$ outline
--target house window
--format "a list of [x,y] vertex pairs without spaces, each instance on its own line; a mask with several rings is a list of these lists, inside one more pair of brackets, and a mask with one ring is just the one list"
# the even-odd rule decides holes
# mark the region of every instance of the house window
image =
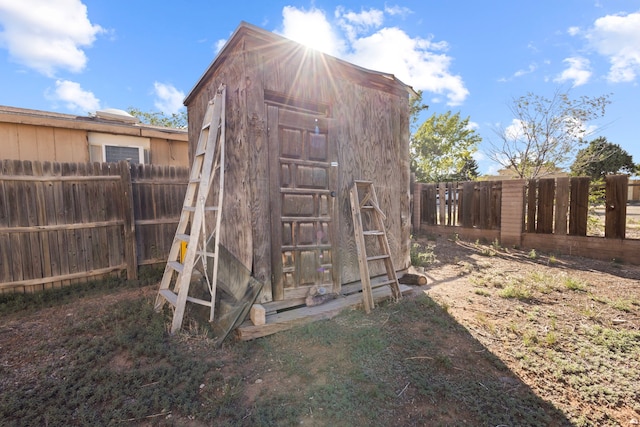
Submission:
[[130,162],[135,164],[144,163],[144,151],[142,148],[138,147],[116,146],[106,145],[104,147],[104,157],[106,162],[118,162],[122,160],[126,160]]
[[88,135],[90,162],[117,162],[123,160],[127,160],[134,164],[146,164],[150,163],[150,138],[130,135],[114,134],[110,134],[95,132],[89,132]]

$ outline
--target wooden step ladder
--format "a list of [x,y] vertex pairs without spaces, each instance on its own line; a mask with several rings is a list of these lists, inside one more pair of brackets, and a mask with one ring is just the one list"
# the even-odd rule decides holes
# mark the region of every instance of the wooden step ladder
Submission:
[[[384,263],[388,279],[382,282],[380,286],[386,285],[390,286],[393,299],[397,301],[401,298],[401,294],[398,281],[392,259],[384,224],[386,217],[379,206],[373,183],[369,181],[363,181],[355,180],[350,191],[351,210],[352,214],[361,280],[365,312],[369,313],[374,308],[369,267],[369,263],[379,261]],[[367,240],[368,236],[373,236],[378,246],[376,254],[371,256],[367,256]],[[371,225],[365,231],[362,218],[364,211],[371,218]]]
[[[187,301],[210,307],[210,321],[213,321],[216,296],[216,288],[219,258],[218,253],[221,226],[224,183],[225,127],[225,103],[226,87],[222,84],[213,99],[208,104],[193,161],[183,205],[175,236],[169,253],[167,262],[155,302],[155,310],[160,312],[165,302],[169,302],[174,308],[171,330],[172,335],[181,328]],[[199,262],[202,267],[203,278],[207,285],[210,295],[210,299],[202,299],[189,296],[189,290],[194,268]],[[217,188],[217,205],[207,205],[212,184]],[[207,226],[207,220],[215,216],[213,228]],[[186,251],[180,250],[186,242]],[[208,267],[212,262],[212,270]],[[211,278],[208,271],[212,271]]]

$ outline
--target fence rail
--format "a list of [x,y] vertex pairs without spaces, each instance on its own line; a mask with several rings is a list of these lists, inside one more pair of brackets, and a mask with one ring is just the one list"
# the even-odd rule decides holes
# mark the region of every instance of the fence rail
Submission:
[[[414,211],[413,216],[413,230],[442,233],[455,233],[467,238],[492,240],[497,239],[504,244],[606,259],[617,259],[640,264],[640,229],[630,234],[627,229],[627,212],[629,188],[628,176],[606,176],[604,187],[598,193],[591,184],[589,178],[578,177],[549,179],[427,184],[417,183],[413,186]],[[600,198],[604,215],[603,237],[588,234],[593,216],[589,214],[596,198]]]
[[137,266],[159,262],[166,258],[180,212],[188,177],[188,168],[164,167],[149,165],[131,165],[127,162],[113,163],[57,163],[5,160],[0,162],[0,292],[19,292],[39,290],[126,272],[128,279],[137,277]]

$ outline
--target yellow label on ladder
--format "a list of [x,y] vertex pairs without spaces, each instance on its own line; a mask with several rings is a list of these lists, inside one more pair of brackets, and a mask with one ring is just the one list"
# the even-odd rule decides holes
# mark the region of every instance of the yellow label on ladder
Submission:
[[179,255],[180,263],[184,263],[185,255],[186,257],[187,247],[187,242],[182,241],[181,243],[180,241],[180,250]]

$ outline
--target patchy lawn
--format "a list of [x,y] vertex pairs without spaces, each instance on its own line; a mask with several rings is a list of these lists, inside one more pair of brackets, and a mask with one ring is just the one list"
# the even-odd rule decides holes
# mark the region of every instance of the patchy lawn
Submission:
[[186,332],[172,338],[166,334],[170,318],[152,311],[157,285],[129,284],[77,298],[68,295],[53,304],[50,299],[0,299],[0,417],[5,425],[151,425],[224,426],[339,425],[343,426],[504,425],[638,425],[640,419],[640,267],[506,249],[497,245],[466,243],[445,238],[429,239],[415,239],[412,260],[423,264],[429,283],[398,303],[383,303],[368,316],[361,310],[348,310],[338,317],[249,342],[226,341],[221,349],[214,348],[205,328],[187,317]]

